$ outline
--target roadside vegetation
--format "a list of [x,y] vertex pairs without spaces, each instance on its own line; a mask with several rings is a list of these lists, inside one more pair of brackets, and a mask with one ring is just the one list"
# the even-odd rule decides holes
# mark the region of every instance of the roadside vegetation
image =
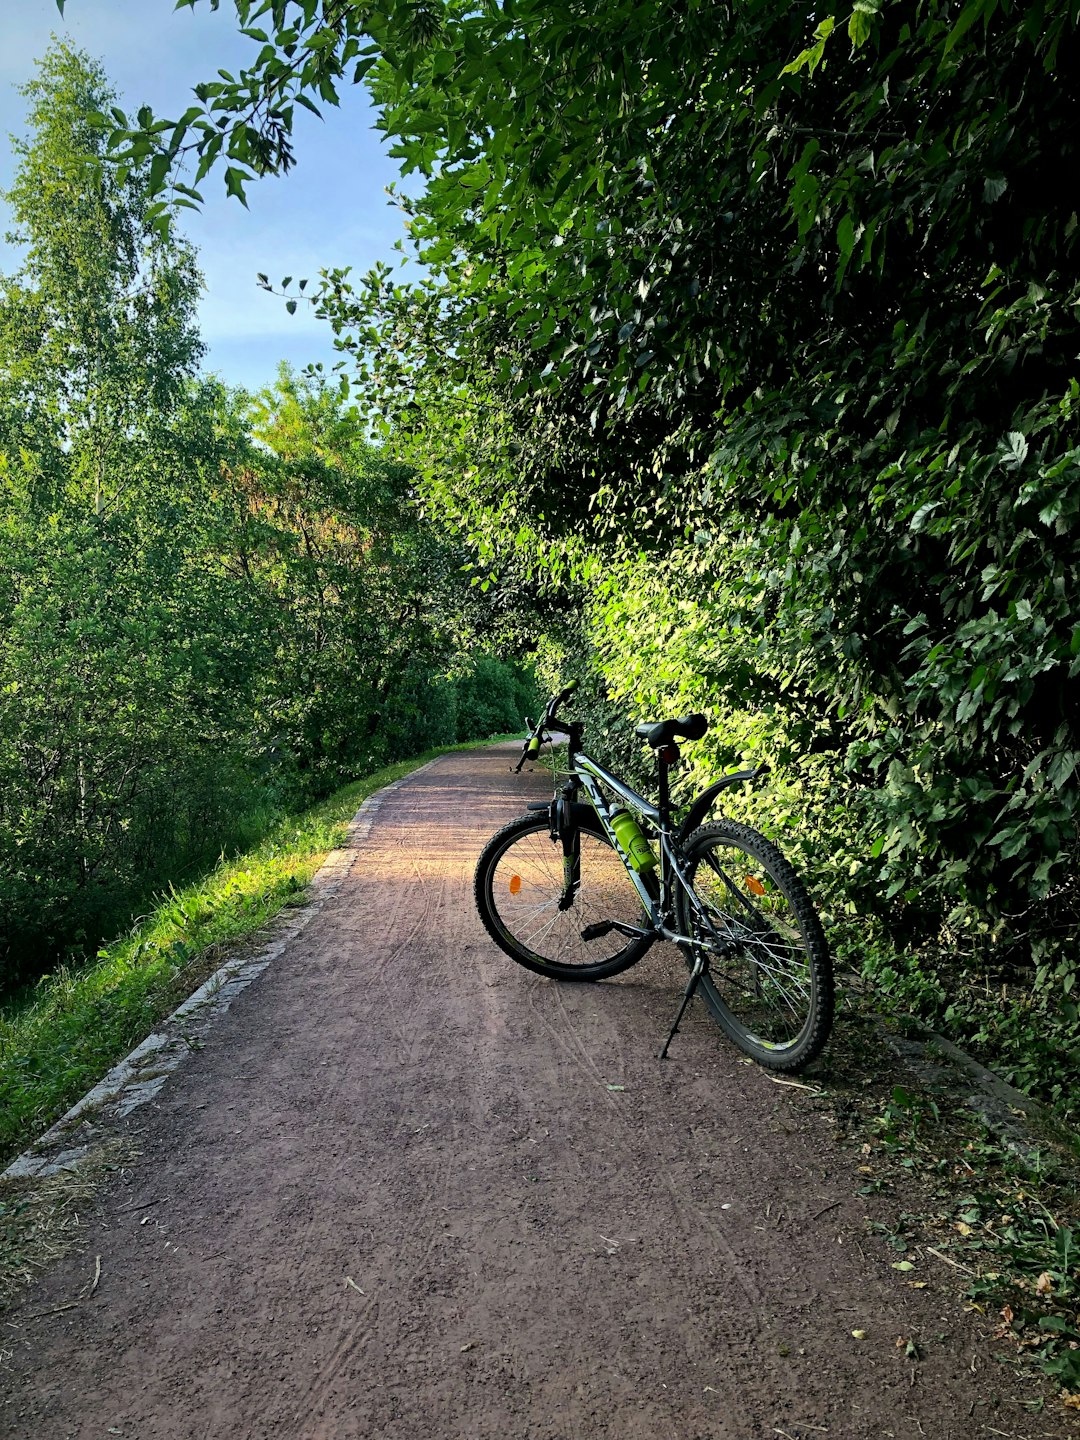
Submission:
[[[982,1318],[1000,1342],[1002,1364],[1031,1363],[1059,1387],[1067,1409],[1080,1410],[1080,1266],[1080,1136],[1027,1100],[1021,1107],[989,1092],[930,1040],[920,1040],[852,1005],[848,1007],[827,1057],[799,1100],[826,1118],[835,1146],[851,1153],[867,1208],[867,1233],[883,1247],[902,1284],[952,1294]],[[915,1371],[923,1354],[939,1337],[913,1334],[898,1340]],[[894,1049],[889,1034],[910,1059],[905,1064]]]
[[412,468],[373,444],[358,413],[326,377],[281,373],[276,385],[252,397],[203,376],[194,308],[200,283],[195,256],[180,236],[160,237],[153,226],[146,165],[118,174],[104,164],[104,137],[88,118],[113,100],[102,70],[77,51],[57,44],[27,86],[32,133],[17,144],[18,170],[7,200],[23,251],[22,268],[0,282],[0,994],[92,957],[168,886],[182,887],[292,814],[355,778],[425,750],[514,728],[534,693],[530,671],[506,644],[507,605],[469,584],[462,541],[424,516]]
[[16,143],[18,170],[7,200],[24,261],[0,286],[0,1161],[50,1123],[210,972],[223,948],[254,933],[284,905],[295,902],[363,796],[420,762],[412,757],[517,728],[536,697],[532,671],[511,642],[515,601],[471,585],[462,539],[424,514],[412,467],[373,443],[363,418],[329,378],[280,372],[276,385],[255,396],[232,390],[200,373],[203,347],[195,324],[198,260],[183,238],[155,230],[147,164],[118,173],[106,164],[104,135],[91,119],[115,99],[99,66],[82,53],[57,43],[26,87],[31,133]]
[[[595,752],[645,778],[627,720],[702,709],[711,731],[687,756],[683,787],[750,760],[772,769],[733,809],[775,837],[808,878],[861,1005],[929,1021],[1074,1126],[1080,1106],[1080,379],[1080,230],[1075,193],[1080,16],[1075,0],[857,0],[849,14],[810,4],[613,0],[601,6],[418,0],[232,0],[238,21],[259,47],[248,71],[207,80],[179,121],[123,113],[95,64],[60,45],[41,63],[10,207],[26,261],[0,288],[0,981],[19,993],[4,1023],[42,1036],[44,1098],[11,1101],[41,1119],[72,1095],[99,1015],[111,1055],[177,996],[215,946],[300,891],[334,815],[293,831],[285,817],[383,764],[516,724],[534,691],[574,679]],[[178,221],[217,169],[231,194],[293,164],[293,106],[317,107],[363,82],[407,183],[409,270],[260,279],[292,309],[308,303],[333,327],[349,377],[283,374],[262,396],[242,396],[203,376],[194,309],[199,273]],[[1080,1391],[1070,1171],[1022,1158],[897,1080],[860,1119],[868,1186],[922,1185],[894,1241],[900,1268],[932,1245],[1019,1350],[1034,1351],[1070,1397]],[[165,892],[157,918],[119,944],[104,943]],[[199,876],[259,836],[264,858]],[[99,972],[132,977],[123,1002],[93,991]],[[29,1040],[3,1041],[14,1070],[31,1071]]]

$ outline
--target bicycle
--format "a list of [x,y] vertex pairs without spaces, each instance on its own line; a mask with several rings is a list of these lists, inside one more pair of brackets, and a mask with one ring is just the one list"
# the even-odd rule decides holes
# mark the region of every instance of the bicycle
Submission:
[[678,945],[691,973],[660,1058],[664,1058],[694,995],[700,990],[718,1024],[740,1049],[762,1065],[785,1073],[801,1070],[821,1052],[831,1028],[835,1000],[831,959],[822,926],[800,879],[772,842],[748,826],[724,818],[701,823],[725,788],[757,779],[767,767],[757,766],[724,776],[697,795],[680,821],[672,813],[668,771],[680,759],[679,740],[698,740],[707,732],[707,719],[700,713],[634,727],[657,756],[657,804],[651,803],[583,751],[581,723],[560,720],[557,712],[577,687],[572,683],[550,700],[543,715],[529,730],[515,773],[556,733],[568,742],[566,780],[549,802],[530,803],[528,812],[500,829],[486,844],[475,870],[475,901],[487,931],[504,952],[526,969],[561,980],[595,981],[619,974],[638,962],[658,938]]

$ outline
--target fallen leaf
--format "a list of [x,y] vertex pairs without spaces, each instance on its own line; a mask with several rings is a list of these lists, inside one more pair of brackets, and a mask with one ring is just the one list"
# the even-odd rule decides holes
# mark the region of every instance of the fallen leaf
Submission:
[[866,1336],[865,1330],[861,1329],[855,1329],[851,1331],[851,1336],[857,1340],[863,1340]]
[[625,1086],[621,1084],[608,1084],[606,1088],[610,1091],[617,1092],[621,1092],[625,1090]]
[[470,1341],[460,1346],[460,1353],[464,1353],[474,1348],[476,1342]]
[[1064,1406],[1071,1409],[1080,1410],[1080,1392],[1072,1392],[1062,1391],[1061,1396]]
[[913,1288],[917,1289],[928,1288],[928,1282],[924,1281],[908,1281],[909,1288]]
[[904,1260],[902,1261],[892,1262],[892,1268],[902,1272],[910,1272],[914,1267],[911,1262]]
[[1039,1276],[1036,1283],[1036,1292],[1041,1295],[1051,1295],[1053,1292],[1053,1278],[1049,1272],[1042,1272]]
[[955,1227],[961,1236],[967,1237],[973,1233],[972,1227],[968,1224],[959,1220]]

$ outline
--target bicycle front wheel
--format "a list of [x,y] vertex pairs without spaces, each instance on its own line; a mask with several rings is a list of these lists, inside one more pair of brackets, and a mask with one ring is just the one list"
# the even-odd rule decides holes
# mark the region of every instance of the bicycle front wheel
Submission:
[[691,965],[703,950],[708,965],[700,986],[711,1011],[727,1035],[747,1054],[766,1067],[787,1072],[801,1070],[822,1051],[831,1028],[834,1004],[832,964],[822,927],[802,883],[774,845],[751,828],[724,820],[694,830],[684,848],[693,897],[679,889],[677,912],[681,933],[695,937],[696,944],[682,947]]
[[547,818],[531,814],[512,822],[491,838],[480,857],[475,876],[475,897],[480,916],[491,937],[516,962],[538,973],[569,980],[599,980],[627,969],[642,957],[654,939],[653,934],[629,936],[614,928],[613,921],[641,930],[649,924],[638,893],[600,826],[580,826],[577,884],[569,884],[562,844],[551,839]]

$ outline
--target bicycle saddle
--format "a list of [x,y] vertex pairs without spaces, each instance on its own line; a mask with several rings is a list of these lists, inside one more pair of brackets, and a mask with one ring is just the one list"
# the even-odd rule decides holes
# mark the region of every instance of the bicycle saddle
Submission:
[[643,738],[652,748],[656,749],[680,739],[697,740],[703,737],[708,727],[707,719],[703,714],[695,713],[680,718],[656,722],[646,722],[635,726],[635,733]]

